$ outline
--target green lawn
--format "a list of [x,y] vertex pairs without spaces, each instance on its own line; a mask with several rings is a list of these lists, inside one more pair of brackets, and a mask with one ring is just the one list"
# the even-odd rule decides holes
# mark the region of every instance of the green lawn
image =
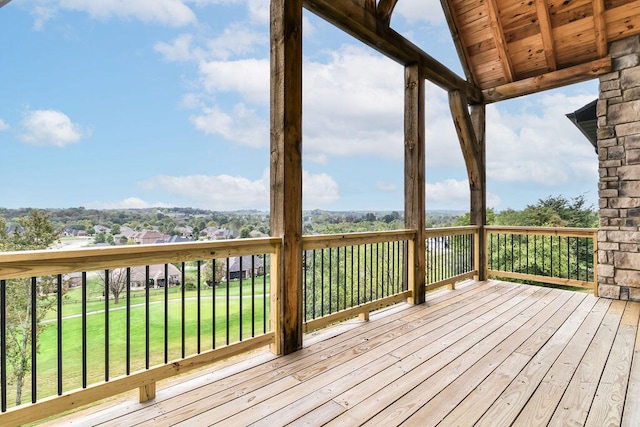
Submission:
[[[200,339],[201,351],[217,347],[240,340],[240,313],[242,313],[242,339],[250,339],[253,325],[257,336],[264,332],[263,318],[269,325],[269,295],[263,295],[262,277],[255,284],[255,323],[252,323],[251,281],[244,281],[242,285],[242,307],[240,307],[240,281],[231,282],[229,288],[229,307],[227,311],[227,289],[221,285],[215,290],[215,303],[210,289],[201,291],[200,310]],[[63,307],[62,337],[63,385],[65,391],[82,387],[82,329],[81,304],[67,303]],[[105,302],[95,300],[87,304],[87,334],[87,372],[88,384],[103,381],[105,376]],[[57,394],[57,322],[52,321],[40,337],[40,347],[36,363],[39,395],[38,399]],[[110,300],[109,311],[109,376],[113,378],[126,373],[126,319],[125,300],[124,295],[117,307]],[[144,289],[133,293],[131,300],[130,320],[131,324],[130,367],[131,372],[145,368],[146,348],[145,328],[146,324]],[[165,329],[164,289],[155,289],[150,299],[149,310],[149,366],[164,363]],[[168,329],[168,360],[174,360],[182,357],[182,308],[181,287],[170,288],[167,313]],[[198,353],[198,311],[197,290],[185,292],[184,323],[185,354],[189,356]],[[23,388],[23,403],[30,400],[30,377]],[[13,392],[10,388],[8,395],[10,402],[14,400]],[[54,310],[48,318],[55,319],[57,315]],[[72,295],[82,290],[74,289],[68,293]],[[269,292],[269,280],[267,276],[266,288]],[[215,310],[215,329],[212,323]],[[87,285],[90,294],[92,285]]]

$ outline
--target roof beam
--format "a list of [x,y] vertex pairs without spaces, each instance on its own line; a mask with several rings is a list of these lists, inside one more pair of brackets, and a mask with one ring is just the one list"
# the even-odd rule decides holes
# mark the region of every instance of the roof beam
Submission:
[[593,17],[594,21],[595,37],[596,47],[598,55],[602,57],[607,55],[608,51],[607,46],[607,37],[605,15],[605,11],[604,0],[593,0]]
[[369,46],[404,66],[416,63],[424,68],[426,79],[446,90],[461,90],[469,99],[473,103],[480,103],[483,95],[478,87],[462,78],[386,25],[373,13],[354,0],[304,0],[304,7]]
[[610,57],[605,57],[591,62],[551,72],[538,76],[529,78],[506,84],[489,89],[483,91],[483,98],[485,103],[491,103],[521,96],[541,91],[555,88],[592,79],[600,75],[611,71],[611,67],[612,61]]
[[548,71],[553,71],[557,70],[557,63],[555,55],[555,51],[554,40],[550,20],[548,5],[546,0],[536,0],[536,6],[539,25],[544,51],[547,63],[547,67]]
[[513,67],[507,52],[507,46],[505,42],[505,36],[500,21],[499,12],[496,0],[488,0],[486,3],[491,29],[493,33],[497,51],[498,51],[499,58],[503,68],[507,82],[514,82]]
[[387,25],[389,25],[391,20],[392,14],[398,0],[380,0],[378,4],[377,11],[377,15],[380,20]]
[[441,5],[450,30],[458,55],[458,57],[461,63],[463,70],[468,81],[473,81],[475,85],[477,83],[474,79],[467,57],[465,48],[462,39],[460,32],[459,34],[456,18],[452,13],[449,1],[445,0],[441,0]]

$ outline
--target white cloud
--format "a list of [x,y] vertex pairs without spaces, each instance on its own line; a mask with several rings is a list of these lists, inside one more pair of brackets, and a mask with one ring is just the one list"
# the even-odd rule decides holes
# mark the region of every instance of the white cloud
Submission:
[[269,106],[270,74],[270,63],[269,59],[258,59],[252,58],[233,61],[217,61],[201,62],[199,66],[200,78],[201,83],[205,90],[210,93],[223,92],[234,92],[240,94],[244,100],[258,105]]
[[269,125],[265,120],[258,117],[254,110],[249,109],[243,104],[237,104],[230,114],[224,112],[217,106],[203,108],[202,114],[190,116],[190,119],[197,129],[207,134],[215,134],[223,136],[226,139],[248,147],[261,147],[269,145]]
[[[162,190],[171,195],[188,199],[196,206],[203,208],[215,210],[231,210],[251,208],[256,209],[268,209],[269,205],[270,184],[269,171],[266,169],[262,177],[254,181],[241,176],[220,175],[216,176],[199,175],[185,176],[156,176],[138,183],[139,187],[145,190]],[[328,174],[310,174],[304,170],[303,175],[303,198],[306,208],[314,208],[326,206],[338,200],[340,195],[338,185]]]
[[[470,206],[470,196],[469,183],[465,180],[448,179],[444,181],[432,184],[426,183],[426,199],[427,209],[447,209],[468,210]],[[487,192],[487,207],[494,208],[501,204],[501,200],[499,196]]]
[[406,19],[409,24],[414,24],[420,21],[436,25],[444,25],[446,22],[440,1],[436,0],[401,0],[398,3],[394,11],[394,16],[399,15]]
[[60,111],[52,110],[37,110],[26,113],[22,123],[22,132],[19,137],[24,142],[31,145],[63,147],[78,142],[84,137],[90,134],[82,130],[80,126],[72,122],[68,116]]
[[10,126],[5,122],[1,119],[0,120],[0,131],[3,131],[9,129]]
[[184,62],[191,61],[199,57],[198,53],[202,51],[192,51],[191,48],[194,36],[191,34],[181,34],[169,43],[163,42],[159,42],[154,45],[154,49],[162,55],[167,61],[180,62]]
[[593,100],[596,95],[570,95],[557,91],[529,98],[527,107],[518,111],[510,111],[507,104],[500,106],[490,106],[488,110],[487,131],[487,175],[491,180],[507,182],[531,182],[548,186],[556,186],[565,185],[572,181],[594,181],[594,187],[598,179],[597,172],[598,164],[597,157],[592,147],[586,139],[564,115],[573,111]]
[[177,27],[191,24],[196,22],[196,15],[183,1],[179,0],[93,0],[89,1],[83,0],[59,0],[59,7],[63,9],[86,12],[93,18],[100,19],[108,19],[115,17],[122,19],[136,19],[148,23],[156,23],[164,25]]
[[87,207],[93,209],[141,209],[155,207],[173,207],[173,205],[168,204],[160,202],[152,203],[147,202],[139,198],[135,197],[131,197],[120,201],[114,202],[90,202],[83,205]]
[[399,160],[403,158],[403,114],[404,70],[394,62],[365,48],[346,45],[336,51],[329,52],[322,58],[307,59],[304,64],[303,101],[303,124],[305,157],[310,158],[327,156],[374,156]]
[[207,44],[208,50],[212,58],[217,58],[227,60],[233,55],[243,55],[254,52],[258,46],[263,46],[266,53],[269,45],[269,33],[255,31],[245,23],[236,22],[231,24],[217,37],[208,41]]
[[376,188],[380,191],[387,193],[395,192],[397,190],[397,186],[395,184],[378,181],[376,184]]

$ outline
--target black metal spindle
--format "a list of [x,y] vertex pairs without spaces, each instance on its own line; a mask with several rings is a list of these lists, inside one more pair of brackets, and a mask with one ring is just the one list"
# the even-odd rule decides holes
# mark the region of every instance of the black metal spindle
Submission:
[[[63,391],[63,368],[62,359],[63,349],[62,326],[62,322],[63,318],[62,315],[63,303],[62,305],[63,297],[63,284],[62,275],[58,273],[57,278],[57,348],[57,369],[58,373],[57,378],[57,389],[58,395],[61,395]],[[1,348],[5,348],[3,345]]]
[[267,260],[267,256],[268,255],[264,254],[263,259],[264,260],[263,264],[264,266],[263,281],[263,333],[267,333],[267,309],[266,311],[267,301],[266,281],[267,273],[267,267],[270,266],[270,258],[268,263]]
[[240,271],[239,284],[239,340],[242,341],[243,335],[243,295],[243,281],[244,277],[243,268],[243,257],[241,254],[239,257],[239,267]]
[[33,404],[37,401],[37,324],[37,277],[31,277],[31,293],[30,297],[31,309],[31,365],[31,400]]
[[226,323],[226,337],[225,341],[228,346],[230,342],[230,330],[229,332],[230,326],[230,259],[228,256],[226,259],[226,308],[225,312],[226,316],[225,315]]
[[347,247],[345,247],[344,254],[344,261],[343,263],[344,267],[343,273],[344,271],[344,290],[343,294],[344,304],[344,308],[348,307],[347,306]]
[[185,318],[186,314],[186,288],[185,284],[186,276],[186,265],[184,261],[181,264],[181,326],[181,357],[185,359],[186,353],[186,322]]
[[145,267],[145,327],[145,368],[148,369],[150,368],[150,284],[150,268],[147,264]]
[[[6,322],[7,318],[6,313],[6,286],[7,288],[6,280],[0,280],[0,349],[6,349],[7,342],[6,337]],[[2,412],[6,412],[7,408],[7,360],[6,351],[0,351],[0,408]],[[59,353],[59,359],[61,356]]]
[[311,252],[313,253],[312,257],[313,267],[312,274],[313,272],[312,279],[312,312],[311,316],[308,317],[307,320],[310,320],[316,317],[316,300],[317,296],[316,283],[316,251],[315,249]]
[[197,354],[201,354],[201,306],[202,300],[201,296],[202,278],[201,276],[202,262],[198,260],[196,264],[197,268],[197,313],[197,323],[196,321],[197,336],[196,342],[197,348]]
[[131,351],[131,269],[128,267],[126,270],[126,332],[125,330],[126,338],[126,375],[130,375]]
[[351,270],[351,305],[353,308],[354,304],[354,290],[355,280],[354,263],[355,247],[351,246],[350,250],[351,256],[351,262],[350,266]]
[[[256,270],[255,267],[255,254],[251,258],[251,317],[251,337],[255,337],[255,275]],[[305,308],[306,306],[306,298],[305,300]],[[305,287],[305,293],[306,291],[306,286]],[[306,284],[306,280],[305,283]]]
[[325,312],[325,307],[324,290],[325,286],[324,265],[324,253],[325,249],[323,248],[320,253],[321,253],[321,275],[320,279],[321,283],[321,310],[320,317],[324,316]]
[[169,287],[168,264],[164,264],[164,363],[167,364],[169,360],[169,297],[168,293]]
[[87,273],[82,271],[82,300],[81,304],[82,334],[82,355],[81,353],[82,361],[82,388],[87,388]]
[[329,278],[328,277],[329,285],[329,298],[328,296],[329,304],[329,309],[328,313],[330,314],[333,313],[333,304],[332,306],[333,293],[332,278],[333,280],[332,273],[332,269],[333,265],[332,260],[332,248],[328,248],[329,252],[328,258],[329,264],[328,268]]
[[216,261],[214,258],[212,261],[212,286],[211,284],[212,292],[212,349],[216,349],[216,289]]
[[105,354],[104,359],[105,360],[104,367],[104,378],[105,382],[109,381],[109,295],[110,279],[109,270],[105,270],[105,281],[104,298],[105,304],[104,323],[105,321],[104,330],[105,335],[104,340],[104,350]]
[[358,297],[357,302],[358,300],[358,305],[362,302],[361,289],[361,281],[360,276],[361,276],[360,272],[361,272],[360,266],[361,256],[360,251],[361,253],[361,245],[357,245],[357,256],[358,254],[357,263],[357,272],[358,270],[357,277],[357,287]]

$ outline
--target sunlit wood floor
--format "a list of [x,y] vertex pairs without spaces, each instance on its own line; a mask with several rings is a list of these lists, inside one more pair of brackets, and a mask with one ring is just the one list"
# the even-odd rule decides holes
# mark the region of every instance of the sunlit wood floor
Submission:
[[419,306],[399,305],[372,315],[369,322],[353,320],[306,337],[305,348],[294,354],[277,358],[265,352],[161,388],[155,401],[139,404],[133,397],[101,405],[57,420],[49,425],[180,426],[219,425],[223,426],[336,425],[495,426],[512,425],[601,426],[640,426],[640,338],[638,332],[640,304],[596,298],[588,294],[492,281],[487,283],[465,282],[455,291],[442,290],[430,295],[426,304]]

